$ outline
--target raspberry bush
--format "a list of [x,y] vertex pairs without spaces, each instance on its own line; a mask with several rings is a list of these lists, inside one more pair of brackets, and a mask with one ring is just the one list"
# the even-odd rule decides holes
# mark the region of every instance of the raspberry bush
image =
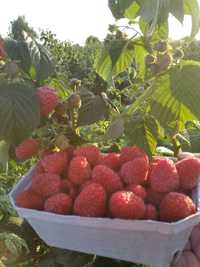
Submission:
[[[49,171],[53,172],[52,186],[57,188],[55,193],[46,204],[36,193],[31,192],[34,206],[40,208],[45,205],[46,210],[56,211],[61,202],[60,212],[72,212],[72,202],[78,196],[77,187],[81,185],[84,200],[84,191],[91,186],[88,181],[88,176],[93,174],[89,166],[102,165],[103,169],[110,168],[119,173],[121,163],[129,165],[129,159],[137,161],[138,154],[143,157],[144,172],[140,180],[146,183],[156,183],[156,178],[147,177],[147,156],[144,151],[149,155],[170,153],[175,157],[182,148],[195,153],[199,143],[199,133],[200,67],[198,56],[191,56],[191,48],[194,43],[193,39],[199,30],[199,8],[196,0],[165,1],[159,0],[144,1],[126,0],[109,0],[108,5],[113,15],[119,22],[115,25],[110,25],[108,34],[103,42],[94,37],[88,37],[85,47],[58,41],[51,32],[43,32],[39,35],[20,17],[12,22],[9,38],[0,38],[0,160],[2,165],[0,195],[0,235],[0,265],[11,266],[109,266],[132,267],[133,264],[77,253],[47,247],[24,221],[18,218],[10,206],[7,194],[18,179],[36,162],[36,158],[40,157],[36,170],[35,177]],[[143,206],[142,217],[157,219],[157,207],[166,199],[167,185],[163,185],[165,191],[157,192],[150,188],[145,191],[140,187],[132,187],[130,194],[141,194],[150,204],[145,208],[139,196],[138,205]],[[168,17],[170,13],[182,23],[185,14],[192,16],[192,28],[190,38],[175,42],[168,39]],[[77,177],[73,167],[70,182],[64,174],[67,162],[71,162],[73,153],[79,158],[85,158],[76,162],[84,169],[84,177]],[[121,181],[118,181],[118,174],[110,173],[110,181],[94,176],[94,181],[101,180],[101,192],[102,196],[114,183],[118,191],[121,187]],[[99,151],[91,146],[88,154],[83,147],[74,151],[76,146],[88,144],[97,144],[102,152],[112,152],[112,154],[99,156]],[[189,267],[190,261],[196,262],[197,249],[195,245],[195,253],[184,253],[183,259]],[[125,166],[123,172],[123,179],[129,188],[129,180],[135,180],[134,176],[129,177],[129,169]],[[181,182],[185,188],[191,189],[196,183],[196,175],[191,185],[182,174]],[[155,160],[150,167],[152,175],[159,169]],[[117,200],[126,198],[121,192],[112,202],[121,203]],[[77,214],[82,212],[81,202],[77,200]],[[127,145],[131,145],[131,149],[125,148],[119,157],[120,148]],[[119,26],[123,18],[129,19],[127,24]],[[60,173],[64,176],[62,182],[55,179]],[[26,193],[18,200],[23,202],[26,197]],[[170,168],[171,179],[176,176]],[[126,217],[126,206],[121,215]],[[141,148],[136,152],[133,144]],[[159,151],[158,146],[168,147]],[[183,171],[180,163],[177,171]],[[57,151],[56,156],[52,155],[52,151]],[[136,202],[130,201],[130,207]],[[132,37],[127,33],[133,31]],[[104,214],[101,206],[100,214]],[[175,181],[173,187],[178,187]],[[133,151],[136,158],[132,158]],[[75,180],[77,185],[72,184]]]

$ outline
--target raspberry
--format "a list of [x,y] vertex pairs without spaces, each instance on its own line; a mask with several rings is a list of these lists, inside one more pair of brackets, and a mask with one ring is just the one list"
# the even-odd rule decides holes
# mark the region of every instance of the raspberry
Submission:
[[180,180],[180,185],[182,189],[187,190],[191,190],[197,186],[199,180],[200,174],[200,159],[198,159],[194,157],[189,157],[191,158],[186,158],[176,163],[176,168],[178,172]]
[[123,185],[119,176],[111,169],[105,166],[101,165],[98,165],[93,169],[92,174],[92,180],[94,183],[98,183],[102,185],[108,194],[111,194],[123,188]]
[[148,156],[146,154],[142,149],[136,146],[134,146],[130,147],[126,146],[121,149],[120,157],[120,161],[121,165],[129,161],[131,161],[138,157],[142,157],[146,159],[147,162],[149,162]]
[[175,192],[170,192],[164,197],[160,205],[160,216],[161,220],[170,222],[177,221],[181,219],[185,218],[195,213],[196,211],[196,206],[190,197],[187,196],[183,194]]
[[44,206],[44,202],[43,198],[31,190],[30,189],[20,193],[16,198],[16,205],[24,208],[33,209],[42,210]]
[[37,93],[36,92],[39,101],[40,107],[40,111],[41,115],[45,116],[49,116],[47,115],[54,110],[58,103],[58,98],[57,94],[55,90],[48,87],[48,86],[45,86],[38,88]]
[[87,181],[80,186],[80,192],[87,186],[95,182],[91,181],[93,180],[89,180]]
[[180,181],[179,183],[179,178],[178,173],[176,169],[175,165],[172,160],[166,159],[160,159],[157,163],[152,169],[150,177],[150,183],[153,190],[157,192],[163,193],[167,193],[171,191],[176,191],[179,187]]
[[72,201],[71,197],[66,194],[62,193],[58,193],[48,198],[45,202],[44,206],[44,210],[50,212],[60,214],[70,214],[72,210],[73,205],[73,201]]
[[73,200],[77,197],[78,193],[78,187],[72,183],[72,182],[67,179],[63,179],[61,182],[61,191],[68,194]]
[[123,164],[120,170],[120,175],[124,183],[129,184],[144,184],[147,179],[149,167],[149,165],[146,160],[142,157],[138,157],[131,161],[127,162]]
[[34,172],[36,174],[44,173],[45,171],[42,165],[41,161],[39,161],[35,167]]
[[158,213],[156,207],[151,204],[147,204],[146,207],[145,212],[144,219],[149,220],[157,220],[158,218]]
[[47,156],[53,153],[51,150],[45,149],[47,150],[43,150],[40,154],[41,159],[42,159]]
[[77,185],[81,185],[82,184],[89,179],[90,179],[91,175],[91,169],[89,164],[86,158],[84,157],[76,157],[72,159],[69,165],[68,172],[68,176],[71,182]]
[[106,193],[103,187],[99,184],[94,183],[89,185],[84,188],[76,199],[74,205],[74,213],[80,216],[93,217],[100,217],[105,215],[106,213],[106,199],[107,201]]
[[41,163],[46,172],[54,173],[56,174],[60,174],[64,171],[65,167],[67,167],[68,160],[67,153],[63,151],[59,152],[55,152],[44,157],[41,161]]
[[50,196],[59,192],[60,191],[61,183],[60,177],[58,175],[49,173],[44,173],[36,176],[32,180],[32,185],[31,187],[33,191],[40,195],[44,198],[46,198]]
[[104,165],[116,171],[119,170],[120,166],[120,154],[116,153],[110,153],[106,155],[102,155],[99,160],[98,164],[100,165]]
[[30,158],[38,152],[39,146],[39,142],[37,140],[30,138],[27,139],[22,142],[22,143],[17,146],[15,151],[16,153],[17,158],[21,160],[25,160]]
[[0,60],[4,59],[7,55],[5,49],[5,47],[3,39],[0,38]]
[[128,219],[141,219],[144,217],[145,211],[145,206],[144,201],[133,193],[129,191],[118,191],[111,196],[109,203],[109,208],[113,217],[115,218]]
[[95,166],[96,165],[98,161],[100,156],[100,152],[98,148],[96,146],[92,145],[87,145],[80,147],[75,150],[74,153],[75,156],[81,156],[85,157],[91,166]]
[[132,185],[127,186],[126,189],[127,191],[131,191],[132,192],[136,195],[143,199],[144,200],[145,200],[147,195],[146,191],[144,187],[140,185],[130,184]]
[[200,262],[198,258],[193,251],[184,251],[180,254],[179,252],[177,255],[170,266],[173,267],[198,267],[200,266]]
[[162,200],[166,194],[164,193],[160,193],[155,191],[151,188],[147,188],[146,191],[147,195],[146,199],[147,203],[154,204],[152,205],[159,206]]

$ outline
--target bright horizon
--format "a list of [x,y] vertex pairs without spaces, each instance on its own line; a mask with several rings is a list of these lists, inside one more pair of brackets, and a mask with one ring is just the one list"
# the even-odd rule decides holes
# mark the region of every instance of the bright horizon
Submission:
[[[10,22],[20,16],[25,16],[28,22],[36,31],[43,30],[49,30],[56,35],[58,39],[70,41],[76,43],[83,44],[88,36],[93,35],[97,37],[101,40],[105,37],[108,29],[108,25],[114,23],[114,19],[108,7],[108,0],[84,0],[86,1],[78,0],[58,0],[58,6],[55,6],[55,1],[47,1],[45,0],[41,1],[37,0],[33,1],[21,0],[16,1],[8,0],[2,3],[1,7],[0,30],[0,34],[4,37],[7,35]],[[191,24],[190,18],[185,18],[183,27],[175,18],[171,17],[170,20],[170,37],[173,39],[179,39],[190,34]],[[197,36],[198,40],[200,37],[200,32]]]

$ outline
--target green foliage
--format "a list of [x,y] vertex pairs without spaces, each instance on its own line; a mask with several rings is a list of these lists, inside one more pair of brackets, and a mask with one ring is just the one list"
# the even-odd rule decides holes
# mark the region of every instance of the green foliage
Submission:
[[79,126],[88,125],[96,122],[105,118],[108,108],[101,96],[95,95],[91,92],[86,90],[82,90],[80,93],[80,94],[82,101],[82,106],[80,110],[79,111],[78,124]]
[[1,140],[5,140],[9,143],[17,143],[21,141],[30,134],[31,134],[34,129],[39,125],[39,121],[40,117],[38,103],[35,94],[35,89],[34,85],[29,82],[19,81],[8,81],[2,80],[0,83],[0,123],[1,121],[0,136]]

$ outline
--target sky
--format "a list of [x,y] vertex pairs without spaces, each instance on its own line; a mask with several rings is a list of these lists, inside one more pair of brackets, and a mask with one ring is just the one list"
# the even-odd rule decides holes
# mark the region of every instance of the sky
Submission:
[[[6,0],[1,3],[0,29],[0,33],[3,37],[7,34],[10,22],[19,16],[24,15],[31,26],[36,30],[50,30],[55,33],[58,39],[71,41],[75,43],[83,44],[88,36],[93,35],[101,39],[102,39],[106,36],[108,25],[114,23],[114,19],[108,7],[108,0],[56,0],[58,1],[50,0],[36,0],[32,1],[22,0]],[[191,22],[190,18],[186,18],[183,27],[174,18],[170,18],[170,37],[174,39],[179,39],[190,34]]]

